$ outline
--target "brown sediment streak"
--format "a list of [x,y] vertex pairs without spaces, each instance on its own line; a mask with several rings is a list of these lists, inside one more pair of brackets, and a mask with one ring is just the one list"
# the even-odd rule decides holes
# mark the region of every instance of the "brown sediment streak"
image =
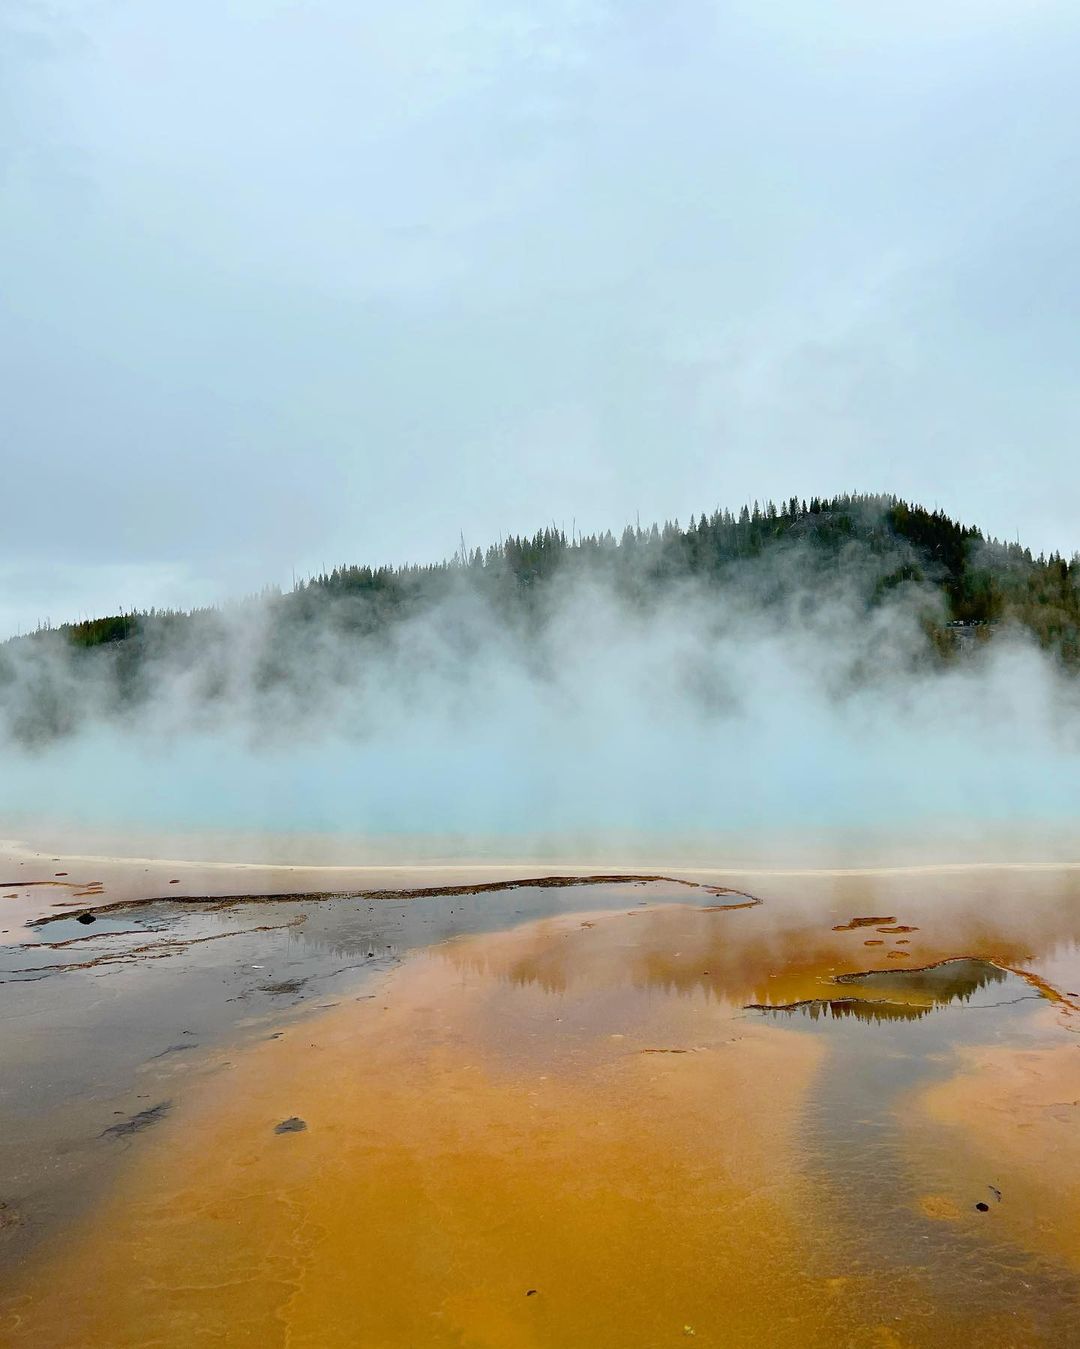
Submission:
[[[174,955],[190,946],[247,934],[270,931],[297,926],[304,922],[303,915],[284,923],[261,925],[250,928],[186,939],[174,939],[148,943],[116,953],[109,952],[85,961],[14,969],[11,973],[56,973],[94,968],[101,965],[127,963],[140,959],[159,959]],[[74,939],[68,942],[41,944],[51,949],[59,949],[81,939]],[[98,939],[122,934],[101,934]],[[88,938],[99,934],[88,934]]]
[[92,932],[82,936],[54,942],[48,942],[42,941],[34,944],[36,949],[43,949],[57,950],[67,948],[77,944],[89,942],[97,942],[116,937],[131,935],[143,935],[149,930],[155,930],[144,927],[134,929],[114,930],[103,932]]
[[0,881],[0,889],[48,886],[78,890],[86,888],[97,888],[102,882],[72,881],[56,879],[38,880],[19,880]]
[[865,916],[863,917],[854,917],[845,924],[835,925],[832,930],[838,932],[855,930],[866,927],[876,927],[882,924],[896,924],[896,916]]
[[[732,895],[740,897],[741,903],[709,906],[707,911],[721,911],[756,907],[764,903],[761,898],[737,889],[658,874],[598,874],[578,876],[555,875],[457,885],[440,885],[416,888],[251,894],[186,896],[179,895],[155,896],[95,906],[94,914],[129,911],[158,903],[195,905],[212,910],[253,903],[274,902],[301,903],[334,900],[395,901],[500,893],[522,888],[561,888],[640,883],[662,883],[682,886],[714,896]],[[31,928],[62,920],[67,915],[46,915],[27,923]]]

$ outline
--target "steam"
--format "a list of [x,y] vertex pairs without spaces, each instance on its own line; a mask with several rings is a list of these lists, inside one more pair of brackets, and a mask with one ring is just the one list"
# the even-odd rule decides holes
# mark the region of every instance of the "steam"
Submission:
[[710,856],[797,835],[828,849],[840,835],[949,839],[953,856],[1010,832],[1067,826],[1080,790],[1080,718],[1074,684],[1018,633],[1007,632],[943,665],[933,657],[924,623],[941,612],[936,590],[908,583],[869,603],[899,559],[852,550],[837,564],[797,546],[731,573],[721,586],[675,581],[652,593],[593,566],[553,582],[530,604],[509,614],[484,595],[465,567],[436,604],[359,634],[353,613],[315,592],[304,624],[283,624],[281,597],[251,601],[156,638],[137,673],[125,670],[125,646],[77,654],[58,636],[10,644],[3,653],[4,766],[0,810],[10,826],[29,819],[154,831],[343,835],[362,840],[438,840],[441,851],[534,847],[552,853]]

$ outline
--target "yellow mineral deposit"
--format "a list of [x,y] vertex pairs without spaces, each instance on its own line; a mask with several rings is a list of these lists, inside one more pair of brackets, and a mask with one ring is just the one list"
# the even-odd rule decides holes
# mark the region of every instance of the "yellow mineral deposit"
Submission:
[[929,1154],[956,1156],[955,1188],[969,1210],[974,1202],[985,1204],[986,1217],[1001,1225],[1020,1248],[1040,1253],[1080,1271],[1080,1039],[1048,1047],[1018,1048],[990,1044],[962,1050],[960,1071],[920,1093],[910,1129],[917,1166]]
[[[1038,1307],[1014,1317],[997,1303],[956,1305],[916,1232],[913,1256],[882,1276],[872,1244],[863,1259],[861,1200],[874,1201],[875,1169],[852,1204],[835,1204],[835,1182],[884,1122],[856,1114],[835,1163],[806,1134],[826,1104],[834,1040],[802,1018],[764,1017],[746,1005],[823,1008],[860,1006],[920,1035],[949,999],[1012,977],[984,958],[1019,961],[1022,942],[956,910],[951,939],[923,903],[917,927],[890,916],[840,923],[678,904],[568,915],[432,946],[329,1010],[287,1021],[280,1036],[219,1057],[155,1127],[131,1142],[131,1162],[94,1210],[39,1249],[0,1295],[0,1337],[5,1345],[120,1349],[213,1343],[307,1349],[467,1346],[471,1349],[633,1349],[685,1342],[717,1346],[998,1346],[1042,1343]],[[989,1231],[974,1200],[1010,1216],[1015,1239],[1075,1265],[1080,1248],[1075,1123],[1080,1053],[1073,1043],[1049,1051],[972,1050],[961,1072],[907,1101],[915,1168],[932,1135],[936,1160],[912,1191],[911,1220],[964,1239]],[[920,969],[890,967],[863,948],[860,930],[871,924],[917,933]],[[835,1021],[871,1065],[883,1026]],[[1004,1201],[987,1188],[1005,1170],[1011,1179]],[[1042,1002],[1050,1018],[1069,1015],[1068,1004]],[[958,946],[979,956],[952,966]],[[1053,1301],[1051,1324],[1070,1324]]]
[[[63,1243],[4,1305],[10,1343],[110,1346],[193,1343],[200,1334],[255,1345],[628,1345],[647,1332],[668,1340],[690,1323],[700,1342],[757,1337],[787,1305],[794,1325],[816,1327],[806,1343],[825,1343],[841,1295],[825,1281],[807,1283],[809,1186],[799,1173],[794,1123],[823,1047],[789,1029],[738,1025],[697,1001],[585,986],[580,996],[551,996],[540,983],[475,973],[475,967],[514,959],[514,941],[470,938],[441,954],[419,957],[388,981],[378,996],[305,1022],[225,1069],[146,1143],[125,1182],[74,1241]],[[576,922],[522,935],[517,971],[558,955]],[[293,1116],[307,1129],[278,1135],[274,1126]],[[695,1050],[679,1056],[643,1053],[658,1046]]]

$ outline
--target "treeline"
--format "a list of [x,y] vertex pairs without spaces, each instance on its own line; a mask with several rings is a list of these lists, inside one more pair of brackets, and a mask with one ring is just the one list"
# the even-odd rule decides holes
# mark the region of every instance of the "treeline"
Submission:
[[[884,607],[901,601],[905,622],[903,663],[949,663],[1012,627],[1025,630],[1067,668],[1080,670],[1080,558],[1036,557],[1018,544],[1001,543],[944,515],[889,496],[844,495],[703,512],[684,526],[675,522],[571,537],[557,525],[481,549],[464,546],[445,563],[400,567],[338,566],[283,592],[274,589],[221,608],[119,614],[45,630],[0,644],[0,727],[25,744],[65,735],[89,717],[129,717],[137,708],[184,704],[194,717],[238,704],[273,710],[309,706],[314,716],[335,689],[354,689],[372,661],[387,653],[403,677],[423,665],[431,633],[461,661],[482,660],[492,631],[513,635],[526,660],[549,615],[576,583],[590,584],[645,616],[652,606],[683,603],[682,587],[693,591],[690,621],[727,622],[741,613],[789,627],[824,613],[841,616],[832,640],[851,651],[851,679],[860,681],[898,673],[896,651],[870,634],[893,630],[890,615],[878,623]],[[436,621],[412,628],[407,620],[428,615]],[[537,642],[537,660],[558,658]],[[845,642],[842,625],[853,625],[855,642]]]
[[[645,600],[682,580],[693,579],[706,585],[746,577],[760,558],[778,561],[798,544],[800,562],[823,574],[871,563],[874,573],[867,601],[871,605],[905,582],[937,589],[943,602],[933,640],[942,653],[951,650],[951,626],[989,627],[1017,623],[1073,666],[1080,664],[1080,557],[1033,556],[1027,547],[986,538],[981,531],[892,496],[849,495],[746,505],[736,514],[727,509],[700,513],[683,528],[677,521],[647,527],[627,526],[619,538],[610,533],[569,536],[554,524],[529,537],[513,536],[484,550],[463,547],[446,563],[400,567],[340,566],[299,583],[290,593],[264,592],[282,622],[323,619],[332,611],[339,627],[374,632],[397,616],[414,613],[464,585],[505,611],[528,605],[557,578],[588,575],[614,585],[624,596]],[[80,649],[125,642],[148,629],[175,631],[208,615],[156,611],[93,619],[57,629]],[[772,585],[783,584],[783,570],[772,569]]]

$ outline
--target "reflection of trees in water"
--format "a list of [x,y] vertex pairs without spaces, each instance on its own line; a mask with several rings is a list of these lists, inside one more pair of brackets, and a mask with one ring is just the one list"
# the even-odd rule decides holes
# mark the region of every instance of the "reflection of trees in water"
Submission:
[[799,927],[748,934],[735,925],[742,914],[727,915],[725,906],[703,908],[675,903],[632,911],[592,912],[577,925],[553,914],[530,931],[524,926],[499,934],[462,935],[464,940],[430,948],[432,954],[474,974],[506,983],[561,994],[576,986],[625,987],[682,998],[700,998],[737,1006],[768,996],[770,978],[776,972],[818,976],[837,960],[837,940],[831,934]]
[[[560,996],[576,988],[623,988],[763,1010],[777,1008],[814,1018],[851,1016],[868,1021],[919,1019],[934,1009],[956,1001],[966,1002],[985,986],[999,983],[1008,976],[988,959],[961,956],[916,969],[891,968],[828,976],[843,949],[840,938],[798,928],[746,933],[737,924],[738,915],[724,916],[679,904],[629,912],[595,913],[576,922],[560,915],[474,940],[471,935],[431,949],[431,953],[478,977]],[[792,992],[812,992],[825,995],[795,1003],[773,1001],[778,990],[771,980],[782,974]],[[871,1011],[851,1010],[853,1004],[873,1004]],[[1004,959],[1022,959],[1005,947]]]
[[860,995],[833,999],[814,999],[783,1005],[754,1004],[751,1009],[786,1015],[802,1015],[812,1019],[853,1017],[865,1021],[901,1020],[915,1021],[955,1002],[969,1002],[976,992],[989,985],[1003,983],[1008,973],[986,960],[958,958],[920,969],[869,971],[835,976],[831,983],[860,987]]
[[889,991],[925,998],[934,1003],[946,1003],[958,1000],[967,1001],[978,991],[988,985],[1003,982],[1007,976],[1006,972],[988,961],[974,958],[957,958],[923,968],[874,971],[836,976],[835,982],[847,985],[856,985],[873,990]]
[[915,1021],[929,1015],[936,1009],[934,1005],[923,1005],[856,998],[830,1000],[826,999],[814,999],[780,1006],[754,1005],[748,1010],[757,1010],[782,1016],[802,1015],[812,1020],[851,1018],[874,1022],[888,1020]]

